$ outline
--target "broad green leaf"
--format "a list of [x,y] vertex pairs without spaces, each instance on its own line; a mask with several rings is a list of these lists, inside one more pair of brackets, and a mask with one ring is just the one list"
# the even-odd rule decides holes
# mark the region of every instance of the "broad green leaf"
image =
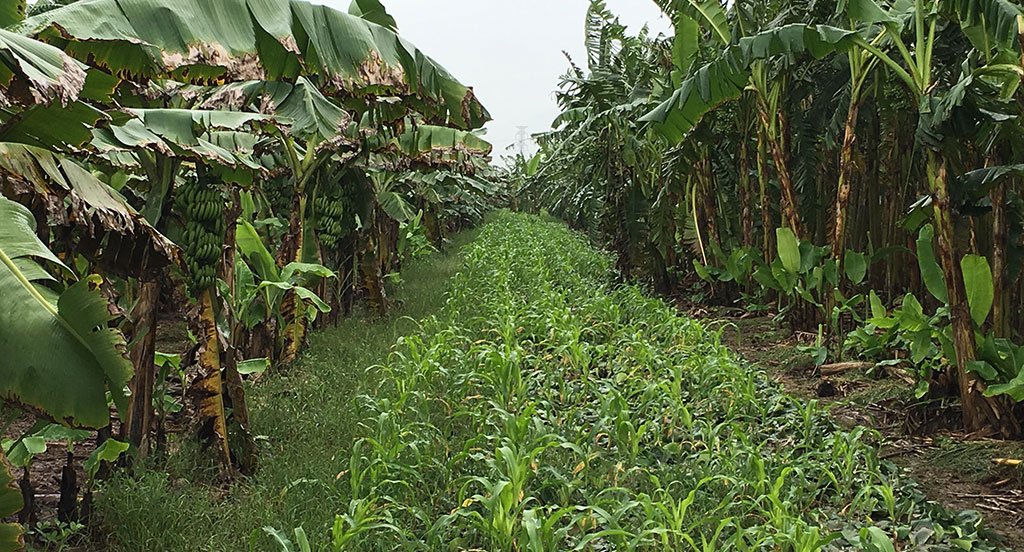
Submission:
[[[895,548],[889,536],[880,528],[875,526],[871,526],[861,531],[866,532],[866,540],[879,552],[895,552]],[[865,538],[865,533],[862,533],[862,538]]]
[[857,22],[870,24],[875,23],[897,23],[897,19],[891,15],[872,0],[848,0],[847,10],[847,14],[849,18]]
[[14,552],[23,549],[22,532],[21,526],[15,523],[1,523],[4,519],[12,516],[21,510],[23,506],[22,496],[9,469],[4,453],[0,450],[0,552]]
[[795,235],[791,229],[787,227],[781,227],[776,229],[778,256],[786,270],[792,274],[798,274],[801,266],[801,257],[799,243]]
[[928,320],[923,313],[923,307],[913,294],[907,293],[904,298],[898,316],[899,325],[901,329],[907,332],[917,332],[929,328]]
[[963,273],[964,283],[972,319],[977,326],[981,326],[991,311],[994,298],[994,289],[992,273],[987,258],[974,254],[964,256],[961,261],[961,269]]
[[789,293],[793,291],[798,281],[798,275],[786,269],[780,259],[776,258],[770,265],[771,273],[774,278],[785,293]]
[[393,17],[388,14],[385,7],[381,4],[379,0],[352,0],[349,8],[348,13],[380,25],[393,31],[397,31],[397,24]]
[[472,132],[446,127],[421,124],[407,130],[396,138],[400,149],[405,156],[429,166],[462,166],[472,158],[470,154],[488,155],[492,150],[493,146]]
[[8,27],[23,20],[26,14],[26,0],[7,0],[2,4],[0,4],[0,28]]
[[689,18],[698,23],[701,27],[709,29],[713,39],[722,44],[728,44],[733,40],[725,5],[719,0],[655,0],[661,9],[673,19],[681,15]]
[[931,224],[926,224],[920,230],[917,241],[917,256],[921,274],[927,289],[935,298],[944,303],[948,303],[948,294],[942,271],[935,259],[933,246],[934,230]]
[[176,369],[180,368],[181,360],[181,354],[163,353],[155,350],[154,355],[154,363],[158,366],[163,366],[167,364]]
[[687,75],[695,62],[699,51],[699,26],[695,20],[684,14],[678,14],[674,20],[674,32],[672,53],[674,69],[672,77],[674,86],[678,87],[682,82],[682,76]]
[[103,427],[109,423],[106,393],[108,388],[118,408],[124,411],[127,401],[123,391],[134,370],[126,355],[127,345],[119,331],[107,325],[112,318],[107,299],[99,290],[103,280],[99,275],[91,275],[75,284],[59,295],[47,288],[31,283],[22,267],[38,258],[54,261],[54,257],[38,239],[34,231],[35,222],[30,212],[19,204],[0,197],[0,290],[7,305],[0,312],[0,357],[4,358],[5,377],[0,378],[0,394],[37,407],[69,425],[89,427]]
[[335,272],[322,265],[314,263],[308,263],[292,262],[283,267],[281,271],[281,281],[298,283],[303,282],[307,282],[313,278],[331,278],[336,276]]
[[278,281],[281,279],[280,270],[274,258],[263,243],[259,234],[249,221],[239,221],[236,230],[236,243],[239,251],[252,265],[257,276],[262,280]]
[[993,396],[1005,394],[1011,397],[1017,402],[1024,402],[1024,366],[1022,366],[1018,375],[1007,383],[990,385],[986,390],[984,394],[987,396]]
[[859,38],[856,31],[821,25],[792,24],[774,28],[740,39],[739,43],[729,47],[721,56],[693,72],[667,99],[642,117],[641,121],[652,122],[657,132],[674,144],[680,143],[705,114],[729,100],[739,98],[751,77],[751,64],[755,61],[768,59],[782,55],[795,55],[807,53],[818,59],[834,52],[846,52]]
[[844,254],[844,268],[846,275],[853,284],[860,284],[863,280],[866,274],[867,268],[866,256],[862,253],[857,252],[850,250],[846,250]]
[[93,434],[86,430],[69,428],[58,424],[49,424],[32,435],[41,439],[46,442],[53,442],[76,441],[88,439]]
[[964,33],[978,50],[988,53],[993,48],[1012,49],[1021,30],[1021,9],[1019,4],[1006,0],[939,0],[939,10],[951,20],[959,22]]
[[270,361],[266,358],[255,358],[253,359],[249,359],[238,363],[237,370],[240,374],[245,375],[261,373],[266,371],[270,366]]
[[102,461],[114,462],[131,447],[129,443],[123,442],[113,439],[107,439],[96,449],[92,453],[83,463],[83,468],[90,478],[95,478]]
[[540,164],[543,157],[542,152],[537,152],[528,162],[526,168],[526,175],[529,177],[536,175]]
[[874,318],[885,318],[888,314],[880,299],[873,289],[869,293],[869,299],[871,311],[871,316]]
[[994,381],[998,376],[998,372],[992,365],[985,361],[981,360],[973,360],[967,362],[966,370],[977,374],[987,381]]
[[764,288],[778,291],[782,291],[782,288],[775,278],[771,269],[767,267],[762,266],[753,272],[752,277]]
[[932,337],[930,329],[925,329],[913,333],[910,348],[912,362],[916,364],[920,363],[932,353]]
[[698,260],[693,258],[692,262],[695,269],[697,276],[704,280],[708,282],[713,282],[712,278],[705,265]]
[[391,218],[399,222],[403,222],[412,218],[415,214],[412,206],[400,193],[392,191],[383,191],[377,194],[377,201],[383,211]]
[[46,440],[38,436],[30,436],[32,437],[27,437],[22,440],[28,453],[32,455],[43,454],[47,449]]
[[294,289],[298,297],[312,304],[320,312],[326,313],[331,311],[331,307],[320,298],[316,293],[309,289],[301,286],[296,286]]

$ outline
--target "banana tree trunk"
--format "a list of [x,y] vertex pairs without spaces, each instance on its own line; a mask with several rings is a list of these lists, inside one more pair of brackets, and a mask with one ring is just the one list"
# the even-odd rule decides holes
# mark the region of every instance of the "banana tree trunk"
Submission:
[[139,297],[131,314],[134,325],[133,345],[130,354],[135,371],[129,385],[131,393],[131,403],[122,424],[122,434],[138,451],[138,459],[144,458],[149,452],[149,433],[153,420],[153,391],[155,383],[155,343],[157,331],[156,320],[160,290],[159,275],[142,280]]
[[1007,289],[1007,277],[1006,257],[1008,238],[1005,204],[1005,182],[1000,180],[991,191],[992,211],[994,232],[993,237],[993,261],[992,265],[994,297],[993,306],[993,329],[996,336],[1001,337],[1010,337],[1009,312],[1009,305]]
[[[225,313],[231,333],[226,349],[222,355],[225,384],[224,389],[230,402],[234,421],[238,424],[242,440],[242,454],[238,461],[242,473],[251,474],[255,472],[258,457],[255,440],[252,434],[249,415],[242,378],[238,370],[238,352],[244,327],[235,319],[234,313],[229,310]],[[226,283],[231,297],[235,295],[235,269],[237,257],[236,238],[237,220],[241,212],[241,200],[239,190],[234,188],[232,206],[226,214],[224,245],[220,269],[220,277]]]
[[[284,322],[282,333],[281,362],[286,365],[294,361],[305,338],[308,323],[305,316],[304,304],[294,291],[288,290],[283,298],[282,309],[282,315]],[[289,229],[282,243],[278,257],[278,264],[282,267],[293,261],[301,261],[303,247],[305,214],[307,201],[304,191],[295,187],[289,223]]]
[[768,190],[767,150],[763,128],[758,128],[757,165],[759,184],[761,217],[762,221],[762,253],[765,263],[771,263],[772,240],[774,225],[772,221]]
[[714,181],[709,151],[705,150],[699,165],[701,202],[704,213],[704,225],[707,229],[708,243],[720,247],[721,244],[717,221],[717,205]]
[[787,157],[782,138],[771,131],[771,124],[768,113],[763,108],[760,112],[761,125],[765,130],[764,137],[771,155],[780,189],[780,208],[782,215],[783,223],[791,229],[798,238],[804,238],[797,209],[797,203],[788,166]]
[[985,384],[967,370],[970,362],[977,359],[975,336],[964,282],[959,265],[959,257],[955,248],[952,210],[947,187],[946,161],[938,152],[927,150],[927,176],[933,203],[940,258],[946,284],[957,367],[957,381],[960,392],[965,430],[973,432],[990,427],[1006,438],[1014,438],[1020,435],[1020,427],[1011,407],[1001,397],[984,397]]
[[387,313],[387,298],[383,285],[383,281],[376,249],[376,237],[372,224],[366,234],[366,238],[359,248],[358,258],[360,277],[363,288],[367,295],[367,299],[370,306],[376,313],[382,316]]
[[838,187],[834,209],[834,217],[832,241],[832,255],[839,265],[839,274],[843,274],[847,215],[850,199],[854,169],[854,149],[856,138],[856,126],[860,104],[852,98],[849,107],[840,159]]
[[749,248],[753,246],[753,224],[751,204],[749,174],[749,163],[747,147],[748,136],[745,128],[741,137],[741,141],[739,152],[739,165],[738,186],[740,206],[740,221],[742,232],[742,247]]
[[233,478],[233,473],[227,436],[227,429],[223,395],[223,381],[221,372],[219,338],[215,315],[212,289],[206,289],[200,293],[198,308],[193,320],[193,332],[197,337],[199,342],[197,372],[191,388],[196,397],[201,436],[215,449],[221,469],[221,476],[225,478]]

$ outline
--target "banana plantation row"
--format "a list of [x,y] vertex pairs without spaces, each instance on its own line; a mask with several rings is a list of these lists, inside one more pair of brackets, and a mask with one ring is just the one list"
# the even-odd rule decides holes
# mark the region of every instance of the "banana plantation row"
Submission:
[[1024,377],[1024,240],[1022,96],[1024,18],[1019,4],[1003,0],[851,0],[838,2],[657,0],[674,25],[674,37],[630,34],[601,1],[594,0],[588,13],[586,67],[574,64],[562,80],[555,130],[537,136],[543,148],[535,158],[518,160],[519,205],[547,210],[603,238],[616,253],[620,272],[649,281],[664,293],[690,293],[723,305],[739,303],[748,310],[778,309],[796,329],[817,333],[816,361],[854,356],[904,368],[917,379],[917,397],[959,395],[967,431],[1020,438]]
[[[0,355],[4,358],[0,388],[6,427],[23,411],[41,420],[15,439],[5,441],[0,459],[0,520],[22,509],[21,521],[32,520],[30,462],[48,441],[81,439],[89,428],[118,437],[102,444],[86,464],[89,477],[130,448],[136,458],[149,452],[168,413],[183,408],[173,395],[191,396],[185,410],[218,461],[223,478],[254,470],[257,459],[243,392],[243,377],[293,360],[310,328],[350,311],[358,294],[380,313],[388,307],[383,278],[399,269],[402,258],[430,243],[440,248],[449,230],[473,221],[498,192],[486,169],[491,146],[472,132],[490,118],[472,91],[398,34],[395,22],[376,0],[355,0],[347,13],[297,0],[93,0],[85,2],[15,0],[0,7],[0,193]],[[194,346],[185,359],[156,351],[157,338],[176,315],[187,318]],[[0,524],[0,551],[21,549],[21,527]],[[62,518],[75,518],[76,488],[61,498]],[[20,497],[8,465],[24,468]]]

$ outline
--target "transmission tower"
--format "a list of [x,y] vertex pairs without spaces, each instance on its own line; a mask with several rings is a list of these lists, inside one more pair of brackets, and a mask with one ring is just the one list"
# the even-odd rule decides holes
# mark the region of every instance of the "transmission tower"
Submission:
[[516,134],[516,144],[517,150],[519,155],[525,158],[525,152],[528,135],[526,131],[527,127],[525,126],[517,126],[518,131]]

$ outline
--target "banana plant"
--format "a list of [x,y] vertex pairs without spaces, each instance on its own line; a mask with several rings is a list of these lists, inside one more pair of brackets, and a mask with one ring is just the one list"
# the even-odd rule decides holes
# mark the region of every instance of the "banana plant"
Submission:
[[[954,224],[946,155],[943,150],[943,127],[951,110],[947,107],[961,91],[957,85],[945,96],[935,89],[933,56],[936,46],[936,29],[945,18],[959,23],[968,37],[985,51],[992,49],[1019,50],[1016,40],[1019,33],[1018,22],[1022,15],[1020,8],[1004,0],[946,1],[934,0],[915,0],[914,5],[896,4],[890,9],[884,9],[871,0],[854,0],[847,9],[857,21],[885,25],[898,55],[892,56],[859,36],[854,38],[858,47],[875,57],[907,86],[920,112],[917,135],[924,149],[928,189],[931,194],[940,261],[948,300],[956,356],[957,378],[964,410],[964,424],[971,431],[990,425],[1007,437],[1020,434],[1021,427],[1006,404],[983,396],[984,384],[969,373],[969,366],[977,360],[977,350],[967,291],[957,260],[960,256],[956,249],[953,231]],[[978,78],[991,73],[1020,73],[1019,66],[994,63],[974,70],[971,78]],[[904,30],[904,20],[910,21]],[[906,33],[911,39],[903,40]]]
[[[320,264],[293,262],[279,268],[273,256],[263,243],[259,234],[251,223],[243,220],[238,227],[236,237],[238,250],[249,263],[238,263],[236,272],[237,284],[232,307],[240,326],[232,331],[232,340],[245,330],[251,330],[258,324],[274,318],[280,325],[284,325],[282,336],[297,330],[286,325],[292,323],[283,314],[286,297],[292,294],[309,306],[316,308],[314,312],[327,313],[332,309],[307,286],[318,280],[335,277],[334,272]],[[282,350],[288,346],[283,344]]]

